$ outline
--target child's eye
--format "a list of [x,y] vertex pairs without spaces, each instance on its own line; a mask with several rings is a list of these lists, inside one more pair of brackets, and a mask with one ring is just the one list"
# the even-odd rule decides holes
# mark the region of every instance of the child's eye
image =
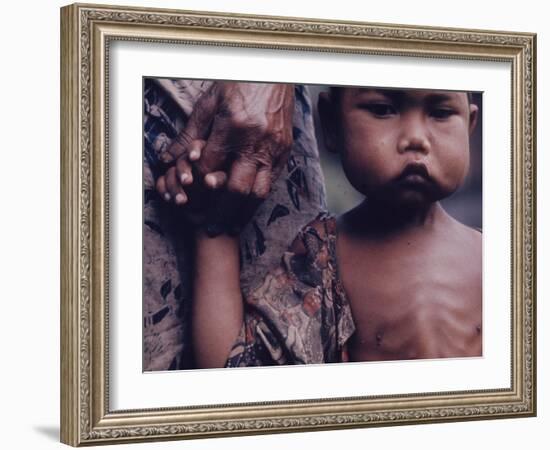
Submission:
[[380,118],[384,118],[392,116],[397,114],[397,110],[393,105],[385,103],[369,103],[360,106],[365,109],[375,116]]
[[446,119],[455,114],[454,110],[450,108],[435,108],[430,111],[430,116],[431,116],[436,119],[440,119],[441,120]]

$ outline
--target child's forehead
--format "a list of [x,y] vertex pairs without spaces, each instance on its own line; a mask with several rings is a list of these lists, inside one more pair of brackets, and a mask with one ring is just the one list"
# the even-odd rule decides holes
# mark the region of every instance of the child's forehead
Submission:
[[447,101],[468,99],[468,93],[463,91],[436,90],[426,89],[408,89],[388,88],[366,87],[347,87],[342,89],[352,95],[373,95],[385,97],[391,100],[397,100],[404,101],[408,100],[415,101]]

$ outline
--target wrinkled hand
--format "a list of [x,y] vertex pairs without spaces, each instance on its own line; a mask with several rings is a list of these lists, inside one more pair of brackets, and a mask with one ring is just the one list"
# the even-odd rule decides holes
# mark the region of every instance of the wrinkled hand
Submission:
[[[185,128],[161,157],[166,164],[173,164],[157,182],[157,189],[166,199],[180,205],[188,204],[196,209],[207,208],[206,221],[214,235],[225,229],[238,230],[247,222],[259,203],[269,195],[273,181],[278,177],[288,158],[292,143],[292,118],[294,106],[293,85],[231,82],[216,82],[198,100]],[[215,203],[211,203],[212,195],[207,191],[227,187],[217,197]]]

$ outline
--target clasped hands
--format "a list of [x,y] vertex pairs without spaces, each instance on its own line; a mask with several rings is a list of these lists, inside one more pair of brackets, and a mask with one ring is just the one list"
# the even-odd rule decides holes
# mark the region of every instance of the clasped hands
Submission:
[[286,164],[292,145],[292,119],[294,108],[294,85],[233,82],[215,82],[197,101],[185,127],[160,157],[167,168],[166,172],[156,180],[156,189],[165,201],[170,202],[183,209],[187,218],[197,226],[204,226],[207,233],[212,236],[226,232],[232,234],[238,233],[250,219],[260,203],[267,197],[273,184]]

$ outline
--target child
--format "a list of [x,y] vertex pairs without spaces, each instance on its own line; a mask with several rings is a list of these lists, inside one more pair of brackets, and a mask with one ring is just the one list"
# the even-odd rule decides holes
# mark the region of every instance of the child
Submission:
[[281,266],[267,276],[243,301],[239,279],[239,237],[225,236],[209,238],[199,229],[196,233],[196,267],[192,324],[196,362],[199,367],[209,367],[414,359],[481,356],[482,267],[482,239],[480,233],[456,221],[445,212],[439,202],[459,188],[467,175],[469,164],[469,136],[476,124],[477,108],[463,92],[353,88],[332,88],[331,92],[319,98],[319,109],[327,148],[339,152],[347,179],[366,198],[359,206],[337,218],[323,212],[300,232],[282,259]]

